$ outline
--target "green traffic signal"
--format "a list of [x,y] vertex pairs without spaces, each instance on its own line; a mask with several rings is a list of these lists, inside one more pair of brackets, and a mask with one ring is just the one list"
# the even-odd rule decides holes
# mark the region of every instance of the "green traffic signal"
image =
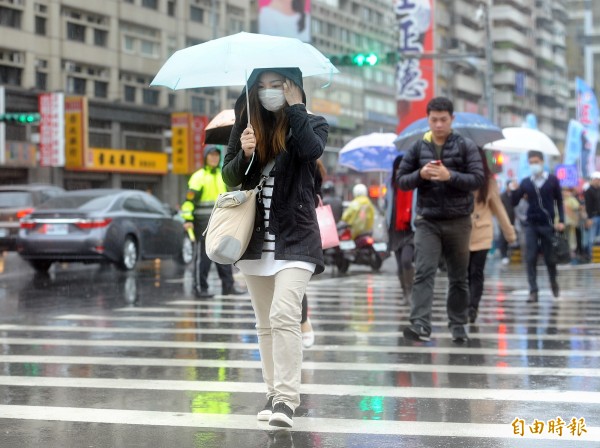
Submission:
[[374,66],[379,64],[394,65],[401,61],[402,57],[398,51],[390,51],[380,55],[374,52],[364,53],[344,54],[334,55],[329,58],[332,64],[336,66],[349,66],[353,65],[358,66]]
[[25,113],[7,113],[0,115],[0,121],[6,123],[27,124],[31,124],[39,122],[41,117],[39,113],[35,112],[27,112]]
[[354,65],[362,66],[366,65],[373,66],[377,64],[379,58],[378,57],[375,53],[370,53],[366,54],[361,53],[354,55],[354,56],[352,60]]

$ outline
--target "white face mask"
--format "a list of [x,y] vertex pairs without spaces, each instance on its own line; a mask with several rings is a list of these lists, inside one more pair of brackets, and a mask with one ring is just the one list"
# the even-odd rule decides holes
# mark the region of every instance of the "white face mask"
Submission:
[[282,89],[263,89],[258,92],[259,99],[263,107],[268,110],[274,112],[280,109],[285,104],[286,100]]
[[540,174],[542,172],[543,168],[541,164],[535,163],[529,165],[531,173],[534,175]]

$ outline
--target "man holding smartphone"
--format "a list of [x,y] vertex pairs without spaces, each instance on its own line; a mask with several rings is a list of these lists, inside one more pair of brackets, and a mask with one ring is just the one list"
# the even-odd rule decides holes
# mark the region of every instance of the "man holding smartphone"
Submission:
[[474,207],[473,192],[482,186],[484,179],[482,162],[475,143],[452,131],[454,107],[451,101],[443,97],[436,97],[427,104],[427,112],[430,129],[405,155],[399,168],[397,179],[399,187],[404,190],[412,190],[418,188],[417,217],[415,221],[415,281],[413,287],[410,319],[411,325],[403,330],[404,338],[419,341],[429,341],[431,332],[431,312],[435,277],[441,256],[446,259],[449,284],[447,300],[448,325],[454,342],[462,343],[468,339],[464,327],[467,322],[469,295],[468,281],[469,245],[471,229],[471,214]]

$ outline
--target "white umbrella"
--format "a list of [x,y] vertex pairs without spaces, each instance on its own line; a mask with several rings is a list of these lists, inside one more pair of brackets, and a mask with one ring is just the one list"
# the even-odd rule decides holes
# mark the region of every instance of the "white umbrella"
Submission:
[[287,67],[296,67],[300,69],[304,77],[325,74],[340,73],[327,58],[314,47],[298,39],[241,32],[236,34],[216,39],[177,51],[166,61],[151,83],[152,86],[165,86],[175,90],[190,88],[244,85],[251,72],[256,68]]
[[527,152],[531,150],[535,150],[551,156],[560,156],[560,152],[552,140],[544,133],[536,129],[520,127],[509,127],[502,130],[505,138],[500,140],[494,141],[485,145],[483,149],[496,150],[507,152]]

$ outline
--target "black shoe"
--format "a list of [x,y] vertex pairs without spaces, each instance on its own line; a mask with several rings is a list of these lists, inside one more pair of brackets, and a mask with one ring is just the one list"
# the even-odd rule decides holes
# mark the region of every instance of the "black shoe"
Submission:
[[231,295],[243,295],[247,293],[246,291],[242,291],[235,288],[235,286],[230,287],[232,288],[223,288],[222,291],[222,295],[226,296]]
[[264,407],[257,415],[257,420],[262,421],[269,421],[270,418],[273,412],[273,396],[269,397],[267,402]]
[[535,292],[530,292],[529,297],[527,300],[527,303],[534,303],[538,302],[538,293],[537,291]]
[[214,297],[214,294],[209,293],[208,290],[203,289],[199,290],[196,289],[195,292],[195,297],[198,298],[210,298]]
[[430,333],[423,326],[419,325],[414,325],[404,328],[403,333],[405,339],[417,341],[426,341],[424,342],[430,341]]
[[475,323],[478,315],[478,310],[474,307],[469,307],[468,314],[470,324]]
[[460,343],[466,342],[468,339],[468,337],[466,333],[463,325],[455,325],[450,328],[453,342]]
[[554,299],[555,298],[559,298],[560,293],[560,289],[558,283],[553,283],[551,286],[552,291]]
[[269,420],[269,425],[274,426],[280,427],[291,428],[293,424],[292,418],[294,413],[291,408],[282,402],[277,402],[274,406],[272,415]]

